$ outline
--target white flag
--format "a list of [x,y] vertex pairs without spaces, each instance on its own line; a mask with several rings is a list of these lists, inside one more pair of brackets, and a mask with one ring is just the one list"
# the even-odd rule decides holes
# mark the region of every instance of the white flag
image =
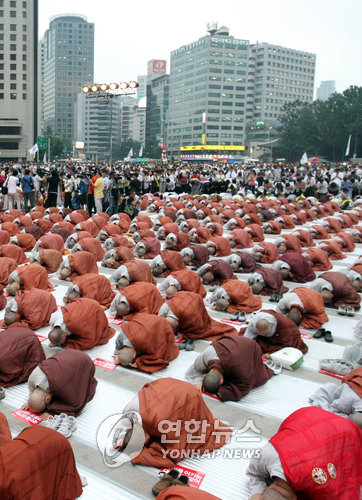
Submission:
[[308,162],[308,160],[307,153],[305,152],[302,157],[300,161],[300,163],[301,165],[309,163]]
[[345,156],[349,156],[350,152],[351,138],[352,137],[350,134],[349,136],[346,149]]
[[127,161],[130,161],[133,155],[133,149],[131,148],[127,156]]
[[139,151],[139,155],[137,155],[141,158],[143,154],[143,145],[142,145]]
[[38,152],[38,146],[36,142],[29,150],[29,154],[33,154],[32,155]]
[[47,164],[47,157],[45,152],[43,159],[43,163],[46,164]]

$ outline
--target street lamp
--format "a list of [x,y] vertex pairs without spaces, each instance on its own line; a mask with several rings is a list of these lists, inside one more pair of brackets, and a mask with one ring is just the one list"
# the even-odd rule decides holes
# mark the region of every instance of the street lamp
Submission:
[[82,90],[86,97],[87,98],[96,98],[105,100],[107,104],[110,102],[110,130],[109,147],[110,151],[109,166],[111,169],[112,165],[112,159],[113,145],[112,136],[113,114],[113,98],[118,96],[127,95],[134,95],[136,92],[135,88],[139,87],[139,83],[135,81],[128,82],[122,82],[118,83],[114,82],[108,84],[105,83],[99,84],[84,85]]

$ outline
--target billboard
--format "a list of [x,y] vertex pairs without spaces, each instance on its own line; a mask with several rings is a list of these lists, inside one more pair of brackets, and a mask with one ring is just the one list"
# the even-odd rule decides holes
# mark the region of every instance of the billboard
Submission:
[[148,75],[157,74],[166,74],[166,60],[150,60],[148,63]]

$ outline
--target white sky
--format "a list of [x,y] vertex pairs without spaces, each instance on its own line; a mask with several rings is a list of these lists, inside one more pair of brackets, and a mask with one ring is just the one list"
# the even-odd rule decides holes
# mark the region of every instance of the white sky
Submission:
[[362,85],[361,49],[362,45],[362,0],[173,0],[140,0],[136,1],[112,0],[64,0],[60,2],[53,0],[39,0],[39,36],[42,37],[49,24],[49,19],[52,15],[68,13],[82,14],[95,24],[95,81],[108,83],[112,81],[133,80],[147,72],[147,61],[151,59],[167,59],[167,72],[169,68],[170,52],[205,35],[207,22],[215,21],[228,27],[235,38],[247,39],[252,42],[263,41],[317,54],[315,86],[319,86],[321,80],[335,80],[339,93],[351,85]]

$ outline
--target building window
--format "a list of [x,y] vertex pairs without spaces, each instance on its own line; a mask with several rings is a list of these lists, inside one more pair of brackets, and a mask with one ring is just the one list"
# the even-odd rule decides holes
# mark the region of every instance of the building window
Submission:
[[4,73],[0,73],[0,80],[4,80]]
[[4,93],[0,93],[0,99],[4,99]]
[[0,17],[4,17],[4,11],[2,10],[0,10]]
[[14,34],[10,34],[10,41],[16,41],[16,36],[18,35]]
[[11,83],[10,86],[10,90],[16,90],[17,88],[17,84],[15,83]]
[[23,90],[27,90],[27,84],[23,84],[22,86]]
[[10,0],[10,7],[12,8],[16,8],[16,0]]
[[23,19],[26,19],[27,18],[27,14],[26,11],[23,11],[22,14]]
[[16,59],[16,54],[10,54],[10,59],[11,61],[15,61]]
[[27,50],[27,45],[25,44],[22,45],[22,50],[25,51]]
[[17,93],[11,93],[10,96],[11,101],[12,100],[16,100],[17,98]]
[[16,74],[10,74],[10,80],[16,80]]
[[24,93],[22,95],[23,100],[26,100],[27,99],[27,95],[28,94]]
[[10,50],[12,51],[16,51],[16,46],[17,48],[16,44],[10,44]]
[[16,64],[10,64],[10,70],[15,71],[16,71]]
[[16,16],[16,11],[10,11],[10,16],[11,18],[15,18]]
[[10,24],[10,31],[16,31],[16,24]]

